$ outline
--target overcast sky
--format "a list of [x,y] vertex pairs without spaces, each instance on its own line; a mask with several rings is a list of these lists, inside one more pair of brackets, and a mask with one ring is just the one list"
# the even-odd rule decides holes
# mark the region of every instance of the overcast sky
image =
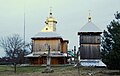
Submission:
[[[88,16],[89,10],[91,10],[92,22],[102,30],[106,29],[106,27],[114,18],[114,13],[116,13],[116,11],[120,11],[120,0],[0,0],[0,37],[7,36],[9,36],[13,34],[18,34],[22,36],[23,38],[23,32],[24,14],[23,16],[24,10],[24,4],[25,2],[26,24],[26,41],[29,42],[31,41],[31,37],[41,31],[45,24],[44,22],[46,18],[49,14],[49,9],[51,5],[53,9],[52,8],[54,18],[58,21],[57,26],[57,33],[58,33],[64,38],[69,40],[69,49],[72,49],[74,45],[78,47],[78,38],[77,33],[81,28],[83,26],[88,22],[87,18]],[[0,50],[0,57],[5,55],[4,51],[1,47]]]

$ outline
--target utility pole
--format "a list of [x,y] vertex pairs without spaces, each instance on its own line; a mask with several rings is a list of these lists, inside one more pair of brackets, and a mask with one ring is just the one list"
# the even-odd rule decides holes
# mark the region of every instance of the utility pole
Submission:
[[[25,16],[26,18],[25,7],[26,3],[25,0],[24,0],[24,4],[23,15],[23,42],[24,40],[23,45],[23,53],[22,53],[24,56],[25,50],[25,44],[26,44],[25,40],[25,36],[26,32],[25,31],[26,29],[25,24],[26,26],[26,21]],[[23,62],[25,63],[25,58],[23,56]]]

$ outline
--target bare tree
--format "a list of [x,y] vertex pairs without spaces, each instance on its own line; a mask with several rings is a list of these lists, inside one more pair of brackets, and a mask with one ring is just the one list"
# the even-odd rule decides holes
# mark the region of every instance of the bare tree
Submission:
[[25,47],[24,46],[24,42],[22,38],[17,34],[13,34],[15,35],[4,37],[2,37],[0,41],[0,46],[5,50],[6,54],[6,56],[10,58],[13,62],[18,63],[24,63],[24,56],[29,53],[24,49]]

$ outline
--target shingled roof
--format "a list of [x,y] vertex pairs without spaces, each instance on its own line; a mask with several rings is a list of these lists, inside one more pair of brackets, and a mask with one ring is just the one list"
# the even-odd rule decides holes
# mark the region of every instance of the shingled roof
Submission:
[[35,38],[62,38],[60,35],[55,32],[39,32],[39,33],[32,37],[32,39]]
[[89,22],[82,27],[79,32],[102,32],[95,24],[90,21],[91,22]]

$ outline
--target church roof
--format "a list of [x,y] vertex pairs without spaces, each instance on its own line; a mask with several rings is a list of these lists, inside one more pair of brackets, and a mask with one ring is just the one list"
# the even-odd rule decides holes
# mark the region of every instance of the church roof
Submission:
[[79,32],[102,32],[95,24],[90,21],[82,27]]
[[106,65],[99,59],[82,59],[80,60],[81,66],[91,66],[102,67],[106,67]]
[[62,38],[60,35],[55,32],[39,32],[39,33],[32,37],[33,38]]
[[[42,54],[38,53],[39,54],[36,53],[37,54],[32,53],[25,56],[25,57],[29,57],[27,58],[32,57],[38,57],[47,56],[48,52],[43,52],[45,53],[40,53]],[[52,53],[51,51],[50,56],[51,57],[67,57],[67,53],[56,53],[58,52],[54,53],[55,52]],[[69,57],[71,56],[69,55],[68,55]]]

